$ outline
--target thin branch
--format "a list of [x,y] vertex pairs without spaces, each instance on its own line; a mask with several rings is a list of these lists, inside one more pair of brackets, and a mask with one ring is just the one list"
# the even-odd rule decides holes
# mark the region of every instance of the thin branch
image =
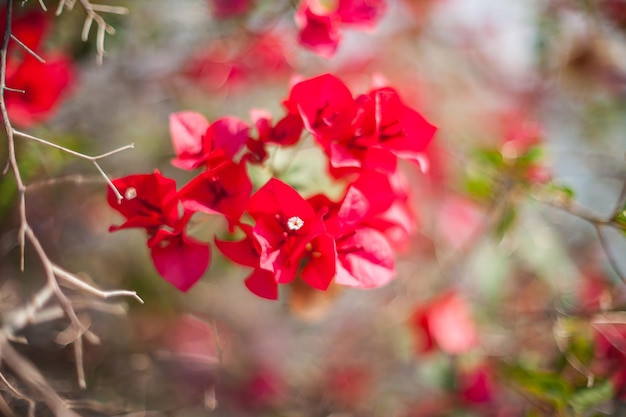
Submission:
[[6,91],[8,91],[24,94],[27,92],[24,90],[11,88],[9,87],[4,87],[5,92]]
[[23,132],[14,129],[14,134],[22,137],[28,139],[36,141],[70,154],[86,160],[95,161],[108,157],[126,150],[134,148],[134,144],[129,144],[105,153],[99,155],[93,156],[86,155],[46,140]]
[[74,287],[101,298],[106,299],[114,297],[130,297],[135,299],[139,302],[143,304],[144,302],[141,297],[139,297],[135,291],[120,290],[104,291],[98,289],[86,283],[73,274],[66,271],[57,265],[53,265],[53,269],[54,273],[57,277],[62,279],[67,283]]
[[611,217],[613,218],[619,214],[620,212],[624,210],[624,206],[626,203],[626,181],[625,181],[622,187],[617,201]]
[[68,405],[49,384],[37,368],[27,359],[14,349],[9,341],[4,336],[0,334],[0,352],[5,361],[6,365],[11,368],[14,373],[41,397],[43,401],[57,417],[81,417],[71,410]]
[[18,39],[17,37],[12,34],[10,35],[11,39],[17,43],[20,46],[29,54],[39,61],[39,62],[43,63],[47,62],[43,58]]
[[[79,0],[87,16],[86,16],[81,35],[82,41],[87,41],[93,22],[97,23],[96,44],[96,55],[97,63],[101,66],[105,53],[104,44],[105,34],[107,33],[111,35],[115,34],[115,29],[107,23],[99,13],[107,13],[121,15],[125,15],[129,13],[129,9],[125,7],[95,4],[93,4],[88,0]],[[71,10],[74,6],[77,0],[60,0],[55,14],[60,15],[65,8]]]
[[602,247],[607,257],[609,263],[616,274],[625,285],[626,283],[626,276],[622,272],[619,266],[617,261],[611,251],[610,251],[608,242],[601,229],[601,226],[595,225],[594,227],[599,240]]
[[553,327],[553,337],[557,347],[570,365],[574,369],[587,378],[587,387],[592,387],[595,382],[595,375],[571,352],[567,349],[567,345],[563,342],[571,336],[563,326],[561,319],[558,317]]
[[99,160],[116,154],[123,151],[134,148],[134,144],[130,144],[99,155],[93,156],[86,155],[38,137],[13,129],[13,134],[21,137],[41,143],[69,154],[92,162],[97,170],[114,192],[119,203],[123,198],[123,197],[115,185],[97,162]]
[[[4,374],[0,372],[0,379],[5,385],[11,394],[16,398],[26,401],[28,404],[28,417],[34,417],[35,406],[35,402],[15,388],[6,378]],[[14,416],[12,411],[10,415]]]

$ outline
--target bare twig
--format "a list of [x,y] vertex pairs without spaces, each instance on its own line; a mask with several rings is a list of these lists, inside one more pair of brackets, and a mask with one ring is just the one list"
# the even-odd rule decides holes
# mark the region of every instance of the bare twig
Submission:
[[[29,409],[28,413],[29,417],[34,417],[35,403],[34,401],[22,393],[13,386],[6,378],[4,374],[0,373],[0,379],[5,385],[11,394],[16,398],[26,401],[29,405],[28,409]],[[3,401],[4,405],[8,406],[2,397],[0,396]],[[13,416],[12,410],[8,415]],[[6,414],[7,414],[5,410],[1,410]]]
[[[91,161],[105,180],[115,191],[118,198],[122,198],[98,163],[100,159],[113,155],[126,149],[133,148],[129,145],[97,156],[89,156],[17,130],[12,127],[6,104],[5,93],[13,90],[6,86],[8,50],[9,41],[13,40],[34,56],[39,56],[27,47],[13,35],[11,26],[13,2],[9,0],[6,4],[5,32],[0,50],[0,112],[7,138],[8,154],[7,171],[11,171],[15,179],[18,199],[19,225],[18,238],[21,254],[21,270],[25,265],[24,249],[27,241],[32,246],[43,268],[47,283],[36,293],[30,303],[21,309],[7,313],[3,318],[3,324],[0,330],[0,358],[30,390],[34,392],[44,401],[57,417],[74,417],[78,415],[70,410],[68,405],[46,381],[37,368],[13,348],[10,343],[18,331],[38,320],[49,320],[64,316],[68,318],[70,332],[69,343],[73,344],[78,383],[82,389],[86,386],[83,362],[83,337],[94,343],[99,343],[99,338],[88,329],[77,316],[73,303],[62,290],[58,280],[91,295],[106,299],[111,297],[128,296],[142,302],[135,292],[119,290],[113,291],[103,291],[92,286],[52,262],[30,225],[27,216],[25,195],[26,189],[18,162],[15,140],[17,136],[39,142],[77,157]],[[110,32],[89,2],[85,0],[80,2],[96,22]],[[60,1],[60,8],[73,6],[74,1]],[[5,382],[14,396],[20,397],[20,393]],[[58,306],[44,308],[53,299],[57,302]],[[106,9],[102,11],[117,12],[121,11]],[[45,4],[40,0],[40,4],[45,10]],[[103,48],[98,50],[103,54]]]
[[35,392],[57,417],[79,417],[59,395],[46,380],[37,368],[32,363],[13,348],[11,344],[4,335],[0,335],[0,353],[4,359],[4,363],[25,383]]
[[610,251],[608,242],[602,231],[602,227],[596,224],[594,227],[600,243],[609,263],[616,274],[625,285],[626,283],[626,276],[622,272],[612,252]]
[[[102,64],[103,58],[106,53],[104,46],[104,40],[106,32],[111,35],[115,34],[115,29],[107,23],[99,13],[106,13],[122,15],[128,14],[129,10],[125,7],[93,4],[88,0],[79,0],[87,15],[85,19],[81,36],[83,41],[87,41],[93,21],[97,24],[96,43],[96,56],[98,64]],[[60,15],[64,9],[72,10],[77,0],[60,0],[55,14]]]
[[27,46],[16,37],[12,34],[11,35],[11,39],[17,43],[20,46],[28,53],[36,59],[42,63],[43,63],[47,62],[39,55]]
[[122,200],[123,197],[117,188],[106,174],[98,163],[98,160],[105,158],[126,150],[134,148],[134,144],[130,144],[99,155],[93,156],[86,155],[76,151],[72,150],[38,137],[13,129],[13,134],[21,137],[41,143],[69,154],[92,162],[98,171],[116,195],[118,202]]

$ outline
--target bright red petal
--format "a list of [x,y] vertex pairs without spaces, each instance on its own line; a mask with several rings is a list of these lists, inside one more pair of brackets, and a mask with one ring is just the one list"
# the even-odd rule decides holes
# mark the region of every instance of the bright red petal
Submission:
[[203,147],[206,158],[210,158],[212,153],[216,151],[221,151],[227,159],[232,160],[239,151],[243,149],[249,138],[249,125],[240,119],[233,117],[224,117],[213,122],[210,127],[204,140]]
[[362,288],[373,288],[383,286],[393,279],[395,275],[395,263],[394,252],[386,238],[378,231],[367,228],[360,228],[351,236],[337,242],[337,248],[338,258],[336,283],[348,286]]
[[190,111],[185,111],[171,114],[169,127],[174,149],[178,157],[172,161],[173,165],[183,169],[191,170],[199,166],[205,161],[202,152],[202,139],[206,133],[209,127],[209,123],[204,116],[198,113]]
[[210,259],[210,249],[208,245],[196,241],[183,235],[172,235],[171,237],[162,239],[159,243],[151,247],[151,255],[154,265],[161,276],[181,291],[186,292],[200,279],[208,267]]
[[261,269],[255,269],[249,277],[245,281],[245,285],[251,292],[260,297],[272,300],[278,299],[278,284],[275,279],[273,273],[269,271]]
[[213,169],[200,174],[179,191],[179,197],[186,209],[193,211],[197,211],[211,214],[218,213],[223,215],[234,221],[238,221],[244,211],[252,189],[252,185],[244,164],[238,164],[228,161]]
[[324,57],[329,58],[334,55],[338,47],[341,36],[339,29],[339,23],[335,17],[331,15],[322,16],[314,14],[306,4],[304,8],[300,8],[296,14],[296,23],[300,29],[299,40],[301,45]]
[[329,235],[321,235],[311,241],[313,248],[312,253],[309,254],[307,263],[302,272],[302,279],[310,286],[317,289],[325,291],[335,277],[337,258],[334,239]]
[[30,56],[26,57],[7,78],[7,86],[14,89],[24,90],[24,93],[14,92],[6,92],[6,98],[7,109],[12,122],[25,127],[30,126],[34,123],[44,120],[53,112],[63,94],[74,79],[74,73],[72,64],[69,58],[62,55],[46,57],[46,62],[42,63]]
[[343,23],[368,27],[372,26],[384,13],[386,9],[386,5],[385,0],[343,0],[339,2],[337,13]]

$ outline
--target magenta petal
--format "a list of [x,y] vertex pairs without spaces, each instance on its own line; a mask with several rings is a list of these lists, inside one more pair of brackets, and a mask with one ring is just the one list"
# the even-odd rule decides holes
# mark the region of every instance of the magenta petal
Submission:
[[260,297],[272,300],[278,299],[278,284],[275,279],[273,273],[269,271],[261,269],[255,269],[245,281],[245,285],[251,292]]
[[330,16],[322,16],[314,14],[308,6],[303,9],[301,7],[295,15],[296,23],[300,29],[299,39],[300,44],[325,58],[329,58],[334,55],[338,47],[341,36],[339,29],[339,23]]
[[222,150],[227,158],[232,160],[239,151],[243,149],[249,138],[249,127],[247,123],[235,117],[224,117],[213,122],[209,128],[205,141],[211,140],[211,143],[204,143],[204,150],[207,155],[216,150]]
[[215,244],[222,253],[225,256],[234,262],[240,265],[258,268],[260,260],[259,248],[255,245],[250,231],[243,240],[235,241],[228,241],[215,239]]
[[239,220],[244,211],[252,189],[252,185],[249,178],[244,164],[239,165],[228,161],[215,168],[200,174],[179,191],[179,197],[186,209],[196,212],[202,212],[210,214],[217,213],[222,214],[235,221]]
[[277,179],[272,178],[251,197],[248,203],[247,209],[250,215],[257,220],[259,216],[266,215],[274,216],[277,214],[281,214],[285,217],[297,216],[304,220],[313,217],[314,213],[312,208],[295,189]]
[[209,123],[204,116],[195,112],[187,111],[183,112],[174,113],[170,115],[170,134],[172,139],[174,150],[178,157],[172,161],[172,164],[183,169],[193,169],[205,162],[202,153],[202,139],[209,127]]
[[154,265],[161,276],[181,291],[185,292],[191,288],[202,276],[208,267],[210,259],[210,249],[208,245],[196,241],[181,235],[176,235],[169,239],[163,239],[157,244],[151,247],[151,255]]
[[339,261],[337,267],[336,283],[343,285],[361,288],[374,288],[387,284],[395,275],[395,263],[393,250],[386,238],[378,231],[368,228],[362,228],[356,230],[354,235],[338,243],[337,251]]
[[334,239],[329,235],[322,235],[312,240],[314,248],[313,252],[310,256],[307,264],[302,271],[302,280],[312,287],[321,290],[326,290],[335,276],[336,271],[337,257]]

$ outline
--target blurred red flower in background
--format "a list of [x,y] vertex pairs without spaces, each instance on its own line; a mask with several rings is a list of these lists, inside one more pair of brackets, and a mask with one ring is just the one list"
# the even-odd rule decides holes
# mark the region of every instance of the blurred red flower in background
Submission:
[[[48,31],[48,20],[45,14],[38,8],[34,8],[16,17],[12,23],[12,34],[45,61],[41,61],[15,42],[11,40],[7,62],[6,84],[8,88],[21,91],[5,90],[6,107],[12,123],[22,127],[29,127],[50,117],[56,109],[63,94],[72,83],[74,79],[74,71],[71,59],[59,51],[49,54],[38,51]],[[0,26],[4,34],[4,22]]]

